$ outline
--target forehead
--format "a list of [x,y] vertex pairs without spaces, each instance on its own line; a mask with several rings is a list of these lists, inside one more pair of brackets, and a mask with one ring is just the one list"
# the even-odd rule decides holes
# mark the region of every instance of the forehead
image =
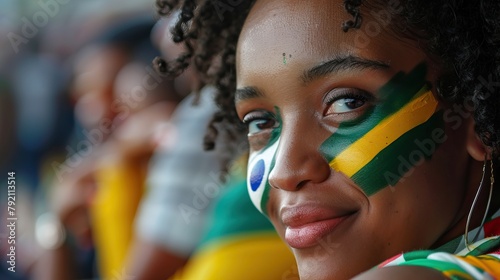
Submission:
[[308,1],[273,0],[269,1],[257,1],[248,16],[241,33],[238,48],[238,56],[241,64],[249,60],[261,60],[270,63],[274,61],[282,61],[284,53],[287,57],[297,60],[303,57],[322,55],[330,55],[336,51],[332,46],[332,41],[337,41],[340,35],[346,44],[354,38],[352,32],[344,33],[341,29],[341,23],[353,17],[343,9],[341,1],[321,0]]
[[[288,49],[297,49],[302,46],[295,46],[299,37],[303,43],[312,46],[324,46],[341,33],[341,25],[343,21],[353,18],[342,7],[339,1],[326,1],[322,0],[304,1],[272,1],[257,1],[247,18],[241,35],[251,37],[258,36],[261,40],[258,42],[265,47],[274,47],[280,50],[279,48],[288,47]],[[244,48],[246,42],[242,42]],[[308,53],[308,50],[300,50]],[[327,31],[325,32],[314,32],[316,31]]]
[[[375,12],[380,13],[379,9],[390,9],[389,5],[385,7],[378,7],[373,11],[362,8],[363,21],[360,29],[352,29],[347,32],[343,32],[341,27],[344,22],[354,18],[345,9],[342,0],[312,0],[308,1],[292,0],[258,0],[253,7],[246,20],[239,38],[237,52],[237,66],[238,83],[241,87],[241,77],[256,73],[271,75],[276,72],[298,69],[306,69],[337,56],[352,55],[377,60],[386,61],[393,66],[400,66],[405,69],[404,59],[413,55],[422,56],[420,48],[412,41],[402,38],[396,38],[390,28],[391,22],[381,20],[373,16]],[[396,65],[401,61],[401,65]]]

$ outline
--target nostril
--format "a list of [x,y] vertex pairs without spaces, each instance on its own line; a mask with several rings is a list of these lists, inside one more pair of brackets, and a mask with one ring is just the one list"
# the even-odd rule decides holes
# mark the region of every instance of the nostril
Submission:
[[289,191],[297,191],[309,184],[318,184],[323,182],[330,177],[332,170],[326,160],[319,155],[315,156],[308,156],[299,160],[290,158],[285,162],[277,160],[274,167],[270,172],[269,177],[269,184],[274,188]]
[[308,181],[304,180],[304,181],[299,182],[299,184],[297,184],[296,189],[298,190],[302,188]]
[[269,184],[271,187],[271,188],[275,189],[279,189],[279,187],[274,186],[270,181]]
[[275,169],[271,171],[268,183],[272,188],[281,190],[290,191],[295,191],[299,189],[305,181],[301,181],[296,172],[291,172],[288,170],[279,169]]

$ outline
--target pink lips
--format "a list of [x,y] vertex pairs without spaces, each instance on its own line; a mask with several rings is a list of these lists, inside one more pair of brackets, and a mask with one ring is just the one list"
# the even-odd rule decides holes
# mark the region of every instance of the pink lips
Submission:
[[319,209],[316,207],[296,207],[292,208],[282,208],[282,222],[286,225],[285,238],[286,242],[293,248],[299,249],[311,247],[319,243],[324,236],[333,231],[340,223],[353,214],[353,212],[345,211],[334,211],[327,209]]

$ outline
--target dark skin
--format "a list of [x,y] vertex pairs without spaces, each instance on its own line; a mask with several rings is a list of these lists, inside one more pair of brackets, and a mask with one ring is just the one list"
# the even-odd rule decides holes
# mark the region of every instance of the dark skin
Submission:
[[[425,62],[429,69],[426,79],[434,84],[442,71],[439,61],[425,52],[416,41],[396,37],[393,33],[384,30],[364,47],[357,47],[355,41],[357,29],[344,34],[338,27],[349,17],[339,4],[318,0],[312,5],[303,1],[257,1],[246,20],[239,38],[236,58],[237,80],[236,108],[241,121],[251,114],[263,111],[273,113],[278,106],[282,117],[280,143],[276,153],[276,164],[268,179],[272,187],[266,211],[282,238],[290,226],[283,219],[283,209],[301,209],[307,207],[325,212],[348,212],[345,222],[319,239],[334,240],[333,254],[319,242],[302,246],[291,246],[298,262],[301,279],[348,279],[403,251],[410,251],[425,248],[435,248],[463,234],[468,212],[480,180],[483,157],[489,153],[475,135],[472,121],[468,119],[457,129],[452,129],[450,124],[444,124],[448,140],[438,148],[431,159],[415,167],[412,174],[393,188],[386,188],[368,197],[349,177],[332,170],[318,149],[335,130],[341,119],[361,117],[370,104],[366,103],[348,112],[339,113],[333,105],[322,103],[324,96],[333,89],[342,88],[361,89],[376,96],[377,90],[399,71],[409,73],[418,63]],[[349,55],[388,63],[390,67],[382,69],[358,69],[350,68],[318,77],[306,84],[300,79],[304,72],[336,56]],[[369,271],[358,279],[409,279],[410,275],[419,279],[444,279],[441,275],[428,268],[400,267]],[[261,143],[271,131],[269,127],[256,130],[249,138],[251,155],[262,148]],[[487,201],[484,192],[471,224],[478,226]],[[282,53],[293,55],[283,64]],[[445,111],[449,106],[441,101],[438,106]],[[369,12],[365,12],[365,23],[370,22]],[[499,205],[496,198],[492,206],[495,210]],[[259,94],[247,94],[249,88]]]

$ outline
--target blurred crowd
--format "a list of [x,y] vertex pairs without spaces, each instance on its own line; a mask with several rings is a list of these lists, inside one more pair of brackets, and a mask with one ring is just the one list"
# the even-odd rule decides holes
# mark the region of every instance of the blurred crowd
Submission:
[[[1,182],[0,209],[2,223],[7,224],[9,216],[16,216],[14,244],[8,242],[11,231],[4,225],[0,227],[0,279],[298,279],[293,256],[280,239],[267,219],[255,210],[246,192],[246,140],[240,139],[237,149],[228,149],[224,143],[211,152],[203,151],[203,136],[216,107],[211,97],[211,88],[206,86],[188,69],[175,79],[159,76],[151,64],[157,55],[171,61],[184,51],[182,47],[172,43],[169,30],[176,13],[165,19],[157,15],[153,1],[120,0],[100,1],[41,0],[35,1],[1,0],[0,5],[0,157]],[[15,172],[15,215],[8,214],[7,180],[9,172]],[[222,161],[232,161],[231,170],[222,170]]]

